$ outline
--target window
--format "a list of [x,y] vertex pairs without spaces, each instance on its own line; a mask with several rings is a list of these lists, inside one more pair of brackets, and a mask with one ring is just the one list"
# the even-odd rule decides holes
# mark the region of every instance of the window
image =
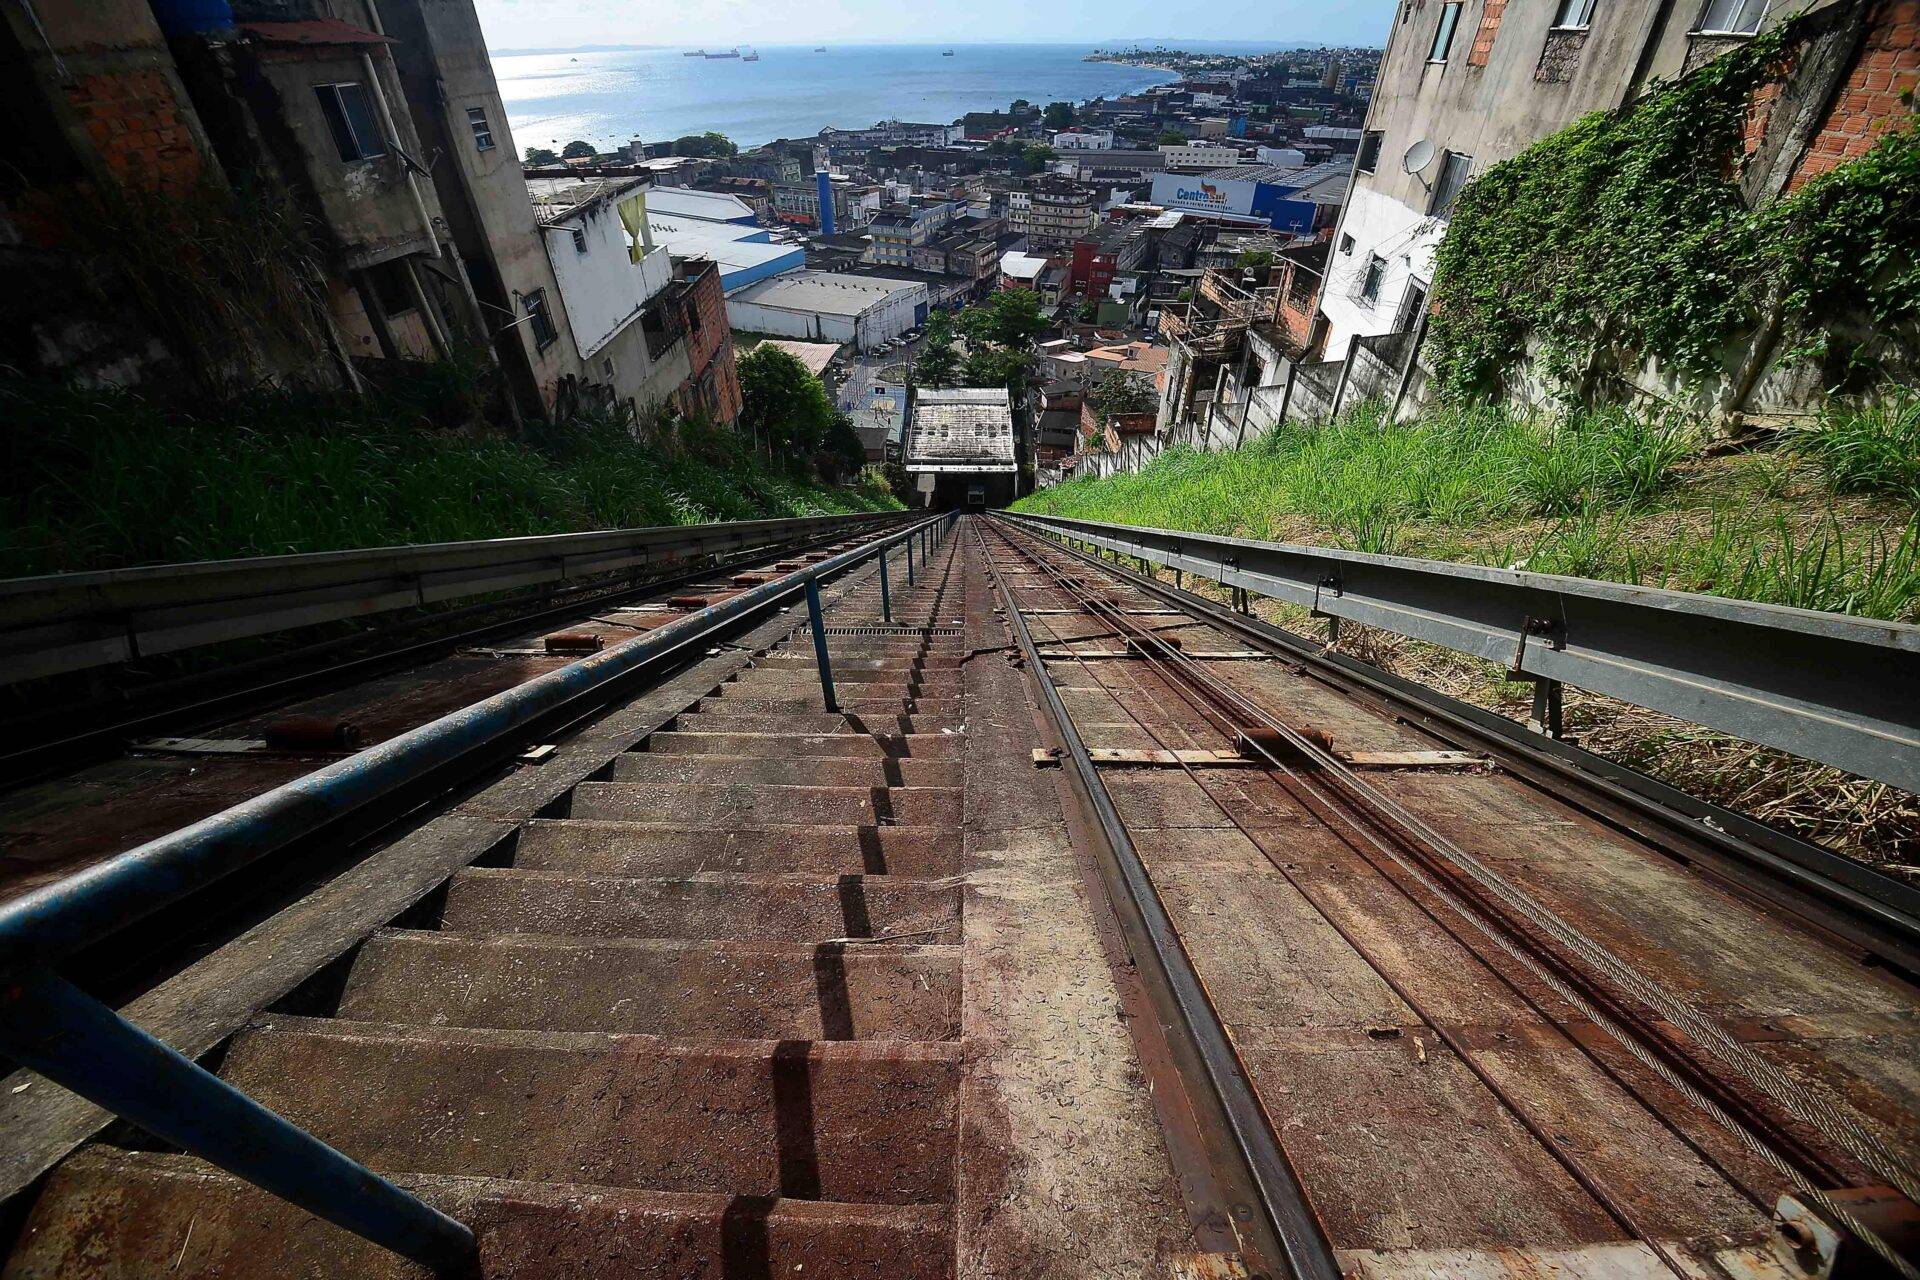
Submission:
[[575,226],[569,229],[576,254],[585,254],[588,250],[588,242],[585,227]]
[[616,366],[614,361],[610,356],[603,359],[602,367],[604,376],[609,380],[615,379],[616,374]]
[[557,340],[558,334],[548,309],[544,289],[537,289],[528,294],[522,295],[522,304],[538,350],[543,350]]
[[1379,156],[1383,142],[1383,132],[1376,130],[1366,130],[1363,135],[1356,159],[1356,167],[1359,172],[1372,173],[1376,171]]
[[476,108],[467,109],[468,122],[478,151],[492,150],[495,144],[484,108]]
[[1363,278],[1359,294],[1359,299],[1370,305],[1377,302],[1382,282],[1386,272],[1386,260],[1377,254],[1372,254],[1370,258]]
[[1704,34],[1729,34],[1750,35],[1757,32],[1767,10],[1767,0],[1708,0],[1699,25],[1699,31]]
[[1447,150],[1444,154],[1439,175],[1432,190],[1428,214],[1433,217],[1447,217],[1457,196],[1466,183],[1471,169],[1472,157]]
[[381,157],[387,155],[387,147],[377,126],[365,86],[356,82],[316,85],[315,90],[321,110],[342,161],[353,162]]
[[1447,61],[1463,4],[1458,2],[1443,4],[1428,60],[1431,63],[1443,63]]
[[1596,0],[1560,0],[1553,23],[1553,29],[1574,29],[1583,30],[1589,28]]
[[1340,244],[1340,253],[1343,255],[1350,255],[1353,251],[1355,247],[1355,242],[1354,237],[1350,234],[1342,234]]

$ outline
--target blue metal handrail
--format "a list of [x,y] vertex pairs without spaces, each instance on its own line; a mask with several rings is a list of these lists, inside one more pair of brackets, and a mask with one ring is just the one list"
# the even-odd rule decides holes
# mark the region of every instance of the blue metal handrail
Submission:
[[60,959],[196,892],[328,824],[366,810],[515,735],[607,686],[768,608],[802,595],[807,599],[827,704],[832,707],[831,673],[819,620],[818,583],[943,529],[952,517],[932,517],[517,686],[0,906],[0,1052],[72,1092],[251,1183],[349,1231],[445,1274],[470,1270],[476,1245],[468,1228],[266,1109],[65,980],[53,968]]

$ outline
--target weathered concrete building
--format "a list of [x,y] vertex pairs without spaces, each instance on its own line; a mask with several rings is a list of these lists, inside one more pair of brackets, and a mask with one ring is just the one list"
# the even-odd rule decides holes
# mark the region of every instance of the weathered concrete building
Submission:
[[1831,0],[1796,6],[1772,0],[1560,0],[1537,5],[1513,5],[1504,0],[1401,0],[1356,160],[1353,188],[1338,228],[1321,307],[1328,321],[1326,355],[1341,360],[1355,337],[1387,334],[1413,326],[1426,305],[1435,252],[1454,200],[1471,177],[1596,109],[1618,109],[1634,101],[1653,81],[1688,73],[1774,24],[1804,13],[1821,17],[1810,55],[1801,59],[1784,92],[1808,110],[1795,138],[1777,140],[1794,154],[1767,158],[1789,183],[1864,150],[1878,131],[1907,116],[1899,95],[1920,75],[1914,0]]
[[595,388],[583,393],[628,403],[640,415],[674,396],[693,371],[674,310],[661,296],[675,278],[670,254],[648,234],[643,178],[576,181],[537,178],[528,182],[545,249],[569,326],[565,334],[552,319],[552,303],[544,299],[528,310],[532,338],[539,349],[568,341]]
[[1019,473],[1010,393],[1003,387],[977,388],[922,389],[915,394],[909,412],[903,463],[922,507],[1002,506],[1014,499]]

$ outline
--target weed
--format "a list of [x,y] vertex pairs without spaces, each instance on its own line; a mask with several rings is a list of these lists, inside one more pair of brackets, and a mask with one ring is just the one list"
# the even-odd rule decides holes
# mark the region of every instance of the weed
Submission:
[[1881,495],[1911,504],[1920,504],[1920,391],[1902,387],[1886,398],[1867,401],[1840,401],[1828,406],[1799,440],[1799,448],[1816,466],[1835,491]]

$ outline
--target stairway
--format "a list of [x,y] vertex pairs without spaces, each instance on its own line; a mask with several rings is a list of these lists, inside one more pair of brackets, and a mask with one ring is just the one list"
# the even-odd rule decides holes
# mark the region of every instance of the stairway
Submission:
[[[330,1017],[266,1015],[232,1041],[217,1069],[236,1088],[473,1226],[486,1277],[952,1277],[961,1072],[961,641],[945,613],[960,608],[953,539],[911,589],[900,580],[893,628],[880,626],[878,587],[863,584],[829,612],[834,668],[842,712],[826,714],[805,629],[573,792],[565,815],[526,823],[506,866],[471,866],[452,877],[433,927],[385,929],[357,951]],[[6,1280],[160,1277],[400,1277],[424,1272],[182,1154],[95,1144],[51,1175],[4,1272]]]

